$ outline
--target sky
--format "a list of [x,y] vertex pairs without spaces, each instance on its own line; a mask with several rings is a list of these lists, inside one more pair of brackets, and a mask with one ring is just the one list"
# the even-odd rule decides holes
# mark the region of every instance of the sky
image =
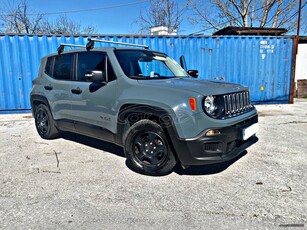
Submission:
[[[97,28],[97,32],[101,34],[134,34],[138,33],[138,26],[134,23],[135,19],[139,16],[141,11],[149,8],[149,1],[143,0],[114,0],[110,1],[104,0],[97,1],[79,0],[27,0],[29,8],[29,12],[59,12],[86,9],[100,8],[123,5],[132,3],[134,5],[129,5],[99,10],[74,13],[66,13],[65,15],[69,18],[79,22],[82,26],[93,25]],[[201,28],[197,26],[193,26],[186,20],[181,25],[181,29],[180,34],[190,34],[201,30]],[[178,0],[179,6],[187,2],[185,0]],[[59,15],[49,15],[48,18],[52,19]]]
[[[45,16],[49,19],[54,19],[63,13],[60,12],[67,12],[65,15],[83,26],[93,25],[95,27],[98,34],[138,34],[140,28],[135,22],[141,12],[145,13],[149,7],[149,0],[98,0],[94,1],[84,0],[26,0],[29,8],[28,13],[55,13]],[[186,17],[185,17],[180,27],[179,34],[186,35],[199,32],[203,29],[199,26],[190,24]],[[9,4],[14,5],[22,0],[0,0],[0,3],[9,2]],[[181,7],[188,2],[186,0],[177,0],[179,7]],[[212,30],[208,30],[202,33],[210,36],[214,31]],[[307,8],[306,6],[302,13],[302,18],[306,14]],[[301,29],[301,35],[307,35],[307,33]],[[75,12],[69,12],[72,11],[78,11],[81,10],[87,10],[89,11]],[[100,8],[102,9],[90,11],[89,9],[94,9],[96,8]],[[188,16],[190,12],[185,12],[185,16]]]

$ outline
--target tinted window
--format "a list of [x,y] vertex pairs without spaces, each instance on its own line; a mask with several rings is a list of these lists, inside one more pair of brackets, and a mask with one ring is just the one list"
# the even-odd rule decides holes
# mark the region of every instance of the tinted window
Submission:
[[64,80],[70,80],[72,75],[72,68],[73,58],[73,54],[60,54],[62,55],[55,56],[54,65],[53,76],[55,79]]
[[[79,54],[78,52],[77,76],[77,80],[80,81],[86,81],[85,75],[87,71],[97,70],[101,71],[105,71],[106,66],[105,68],[106,58],[107,57],[106,53],[100,52],[80,52]],[[108,80],[111,81],[115,79],[115,75],[111,65],[109,61],[108,62]]]
[[48,57],[46,62],[45,71],[46,74],[52,77],[52,71],[53,61],[53,57]]

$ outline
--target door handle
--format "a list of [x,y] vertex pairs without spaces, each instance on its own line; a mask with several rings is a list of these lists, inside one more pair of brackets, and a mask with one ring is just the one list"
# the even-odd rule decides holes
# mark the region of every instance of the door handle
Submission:
[[44,86],[45,89],[50,91],[51,90],[54,88],[50,85],[48,86]]
[[82,92],[82,91],[79,87],[75,89],[73,89],[70,91],[74,94],[81,94]]

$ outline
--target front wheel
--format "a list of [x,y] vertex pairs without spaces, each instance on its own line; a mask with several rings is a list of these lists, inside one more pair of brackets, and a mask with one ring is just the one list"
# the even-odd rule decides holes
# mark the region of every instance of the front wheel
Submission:
[[157,176],[165,175],[171,173],[177,161],[169,146],[168,142],[162,128],[157,124],[149,120],[142,120],[132,125],[128,130],[124,138],[124,148],[125,154],[127,158],[127,165],[135,171],[143,174]]
[[44,139],[54,139],[58,137],[59,136],[59,132],[56,127],[55,124],[55,123],[49,110],[44,104],[39,104],[35,110],[35,123],[38,134]]

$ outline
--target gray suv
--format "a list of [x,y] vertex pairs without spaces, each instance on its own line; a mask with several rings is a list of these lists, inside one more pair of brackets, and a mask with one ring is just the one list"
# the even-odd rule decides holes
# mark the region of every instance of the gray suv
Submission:
[[61,44],[57,53],[42,58],[38,76],[34,79],[30,99],[37,132],[43,139],[53,139],[59,137],[62,132],[72,132],[114,143],[119,146],[123,147],[128,166],[137,172],[149,175],[164,175],[170,173],[178,161],[185,168],[191,165],[203,165],[227,161],[237,156],[248,147],[258,140],[255,134],[258,128],[258,120],[257,111],[251,103],[249,89],[240,85],[228,83],[196,79],[198,72],[194,70],[187,71],[171,58],[163,53],[150,50],[144,46],[122,43],[125,47],[114,47],[94,48],[95,42],[109,42],[97,39],[89,39],[88,44],[80,49],[76,49],[64,52],[64,47],[78,45]]

